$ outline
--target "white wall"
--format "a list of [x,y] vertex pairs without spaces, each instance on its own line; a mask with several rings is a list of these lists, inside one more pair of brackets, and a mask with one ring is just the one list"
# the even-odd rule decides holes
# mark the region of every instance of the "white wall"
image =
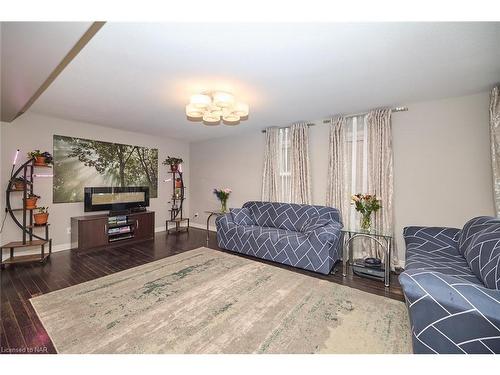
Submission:
[[[404,260],[404,246],[402,236],[402,227],[410,225],[437,225],[461,227],[466,220],[476,215],[493,215],[492,181],[489,148],[488,111],[488,93],[421,103],[408,103],[409,111],[393,115],[395,230],[400,260]],[[264,141],[264,133],[249,130],[246,135],[192,143],[190,147],[191,175],[191,213],[201,213],[198,218],[192,219],[196,223],[204,224],[206,219],[204,210],[218,207],[218,202],[212,192],[213,187],[229,187],[235,190],[229,201],[229,207],[238,207],[247,200],[260,199]],[[319,124],[310,128],[310,155],[312,170],[313,204],[325,205],[326,195],[328,152],[328,126]]]
[[[169,155],[184,158],[183,169],[189,172],[189,145],[185,142],[172,139],[160,138],[148,135],[118,130],[91,124],[54,118],[32,113],[26,113],[11,123],[1,123],[1,173],[2,181],[1,188],[3,192],[10,175],[12,159],[17,148],[21,149],[20,160],[24,158],[27,152],[36,149],[45,150],[52,152],[54,134],[149,147],[159,148],[159,181],[158,198],[151,198],[149,209],[156,212],[155,218],[156,228],[164,228],[167,213],[169,197],[171,196],[171,183],[162,182],[167,178],[167,169],[160,163]],[[52,203],[52,178],[40,178],[36,181],[35,193],[42,197],[39,203],[40,206],[49,206],[50,215],[49,220],[51,224],[50,231],[55,249],[69,249],[70,235],[67,231],[70,226],[70,217],[83,215],[83,203]],[[8,217],[2,236],[2,242],[21,240],[21,231]],[[186,202],[186,213],[189,213],[189,198]],[[185,185],[189,186],[189,173],[187,173]],[[5,199],[2,192],[2,205]]]

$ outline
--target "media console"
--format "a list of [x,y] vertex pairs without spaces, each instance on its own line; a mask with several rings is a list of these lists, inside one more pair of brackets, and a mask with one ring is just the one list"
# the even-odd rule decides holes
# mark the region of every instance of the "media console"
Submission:
[[154,238],[155,219],[153,211],[145,211],[112,216],[106,214],[94,215],[88,215],[71,218],[71,247],[80,250],[84,250],[112,246],[117,246]]

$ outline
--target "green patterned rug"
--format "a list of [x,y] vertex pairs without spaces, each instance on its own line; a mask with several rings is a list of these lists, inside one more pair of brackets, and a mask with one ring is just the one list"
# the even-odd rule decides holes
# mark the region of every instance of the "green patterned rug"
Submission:
[[32,304],[59,353],[411,353],[411,338],[406,308],[403,303],[237,256],[205,248],[200,248],[31,299]]

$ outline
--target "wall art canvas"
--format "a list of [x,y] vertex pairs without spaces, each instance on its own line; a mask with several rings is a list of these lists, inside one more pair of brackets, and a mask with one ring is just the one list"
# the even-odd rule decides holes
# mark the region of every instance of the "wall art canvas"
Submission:
[[118,186],[122,187],[135,186],[150,186],[150,198],[156,198],[158,193],[158,149],[92,140],[58,135],[54,135],[53,140],[54,154],[54,170],[53,203],[83,202],[84,187]]

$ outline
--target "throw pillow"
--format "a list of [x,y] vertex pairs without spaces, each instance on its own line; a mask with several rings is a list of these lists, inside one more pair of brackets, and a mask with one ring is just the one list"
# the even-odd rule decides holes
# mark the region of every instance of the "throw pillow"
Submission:
[[468,249],[464,255],[472,271],[484,284],[487,288],[496,289],[500,289],[500,224],[497,224],[485,229],[479,233],[475,235]]
[[486,216],[480,216],[482,217],[477,217],[470,220],[466,223],[460,233],[458,240],[458,251],[464,256],[467,251],[469,250],[475,235],[476,235],[486,229],[492,225],[500,224],[500,219],[492,217]]
[[234,223],[238,225],[255,225],[255,222],[252,216],[252,213],[250,209],[245,207],[243,208],[234,208],[230,209],[230,212],[233,218]]

